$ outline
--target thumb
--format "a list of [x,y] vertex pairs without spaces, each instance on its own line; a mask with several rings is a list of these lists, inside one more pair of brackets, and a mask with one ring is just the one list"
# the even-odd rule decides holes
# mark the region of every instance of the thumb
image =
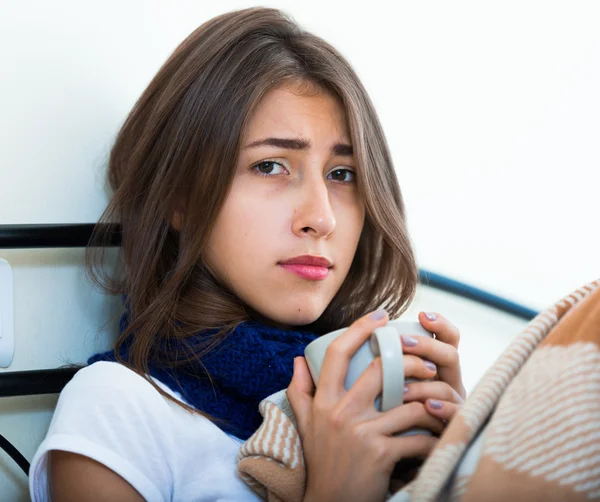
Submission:
[[313,395],[315,387],[313,380],[304,357],[296,357],[294,360],[294,369],[292,379],[290,384],[286,391],[287,396],[295,416],[300,436],[304,437],[308,421],[312,407]]

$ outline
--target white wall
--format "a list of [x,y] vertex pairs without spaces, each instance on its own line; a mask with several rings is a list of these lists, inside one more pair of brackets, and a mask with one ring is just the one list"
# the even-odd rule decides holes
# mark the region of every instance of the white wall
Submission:
[[[328,40],[350,59],[372,95],[387,134],[407,204],[410,228],[420,265],[540,309],[599,275],[597,215],[600,121],[600,4],[594,1],[408,2],[371,1],[364,4],[287,0],[266,4],[288,10],[301,24]],[[0,224],[93,222],[108,201],[103,184],[106,158],[114,135],[137,97],[170,53],[195,27],[216,14],[253,4],[226,0],[219,2],[136,0],[93,1],[0,1],[0,111]],[[0,255],[14,266],[16,353],[9,371],[56,367],[68,362],[83,362],[89,353],[109,346],[117,304],[93,291],[82,273],[82,250],[0,251]],[[443,312],[462,329],[462,355],[466,387],[470,388],[523,325],[522,321],[423,287],[408,317],[423,309]],[[30,459],[48,424],[56,397],[0,399],[0,431]],[[25,476],[0,452],[0,492],[2,500],[27,500]]]

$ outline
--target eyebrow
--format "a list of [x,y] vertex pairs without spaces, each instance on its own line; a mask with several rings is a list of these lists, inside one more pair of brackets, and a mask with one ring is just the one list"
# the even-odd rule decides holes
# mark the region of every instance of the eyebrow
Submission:
[[[300,138],[280,138],[271,137],[255,141],[245,146],[244,149],[257,147],[260,146],[271,146],[285,149],[302,150],[308,150],[311,146],[310,141]],[[331,147],[331,154],[339,156],[353,156],[353,148],[351,145],[343,143],[337,143]]]

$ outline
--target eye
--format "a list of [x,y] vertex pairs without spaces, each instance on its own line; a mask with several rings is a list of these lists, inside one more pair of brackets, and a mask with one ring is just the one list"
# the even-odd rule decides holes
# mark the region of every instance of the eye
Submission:
[[283,165],[274,161],[266,160],[254,165],[251,169],[259,175],[266,176],[279,174],[283,174],[287,171]]
[[328,176],[335,181],[346,183],[351,183],[355,181],[356,173],[350,169],[340,168],[341,169],[336,169],[330,172]]

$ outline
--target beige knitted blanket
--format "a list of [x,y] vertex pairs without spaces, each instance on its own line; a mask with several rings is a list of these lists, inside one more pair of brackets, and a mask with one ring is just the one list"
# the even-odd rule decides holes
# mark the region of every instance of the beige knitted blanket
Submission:
[[[521,501],[542,500],[552,502],[600,499],[600,279],[572,293],[533,319],[487,372],[446,429],[434,451],[423,465],[416,479],[392,496],[388,502],[415,501]],[[238,457],[238,469],[241,476],[260,496],[269,501],[300,502],[303,497],[305,486],[305,470],[301,443],[289,403],[283,390],[261,401],[259,408],[264,420],[260,428],[242,445]]]

